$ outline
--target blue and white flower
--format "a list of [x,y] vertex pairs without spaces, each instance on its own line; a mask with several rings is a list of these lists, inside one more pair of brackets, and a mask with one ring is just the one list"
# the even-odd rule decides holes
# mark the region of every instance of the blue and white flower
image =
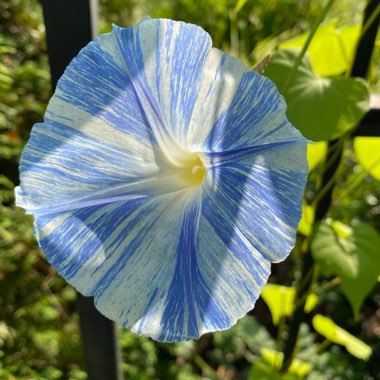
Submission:
[[66,69],[48,106],[44,122],[34,126],[20,163],[21,181],[16,191],[18,205],[34,216],[37,238],[49,261],[68,282],[84,295],[93,295],[98,309],[107,316],[134,331],[160,341],[181,341],[196,338],[209,331],[227,329],[252,308],[269,276],[271,263],[284,260],[294,245],[296,230],[301,214],[301,199],[308,172],[306,160],[306,140],[286,119],[284,101],[271,81],[246,67],[238,60],[213,48],[210,36],[198,26],[169,20],[149,19],[131,28],[114,27],[112,32],[102,35],[85,47]]

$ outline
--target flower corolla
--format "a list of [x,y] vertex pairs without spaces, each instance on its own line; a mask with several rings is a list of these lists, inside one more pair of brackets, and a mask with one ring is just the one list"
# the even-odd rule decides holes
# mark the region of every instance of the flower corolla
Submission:
[[197,338],[204,333],[228,328],[252,308],[269,276],[271,263],[284,260],[294,245],[297,226],[301,215],[301,201],[308,171],[306,159],[306,139],[287,121],[285,101],[270,80],[246,67],[241,61],[213,48],[210,36],[199,26],[162,19],[146,19],[132,28],[113,27],[112,32],[101,35],[82,50],[66,69],[48,106],[43,123],[34,126],[20,163],[20,186],[16,188],[17,205],[34,215],[36,236],[48,260],[68,282],[84,295],[94,296],[96,307],[105,315],[133,331],[160,341],[182,341]]

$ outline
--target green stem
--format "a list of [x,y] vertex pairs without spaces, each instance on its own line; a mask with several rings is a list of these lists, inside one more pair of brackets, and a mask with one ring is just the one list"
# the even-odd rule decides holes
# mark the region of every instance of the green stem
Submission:
[[284,332],[286,327],[285,318],[284,316],[281,316],[279,322],[277,334],[276,339],[276,347],[279,352],[279,348],[282,340],[283,331]]
[[301,63],[304,56],[317,30],[320,25],[324,20],[334,1],[335,0],[329,0],[323,9],[321,13],[312,26],[311,30],[306,41],[295,62],[295,63],[290,71],[288,76],[280,92],[284,95],[288,88],[293,78],[296,73],[298,68]]
[[364,24],[362,28],[360,38],[359,36],[359,41],[361,40],[376,19],[380,13],[380,4],[378,4],[376,8],[368,19]]
[[319,346],[317,352],[319,354],[323,353],[331,344],[331,341],[330,341],[326,339],[326,340],[323,341]]
[[301,298],[297,298],[294,305],[295,309],[299,308],[303,305],[304,308],[306,305],[307,299],[308,297],[311,293],[314,287],[314,285],[317,281],[319,274],[319,267],[315,265],[313,265],[313,266],[309,272],[311,277],[308,283],[303,285],[306,287],[304,288],[299,287],[298,291],[300,292],[303,291],[303,294]]
[[239,38],[238,33],[237,18],[237,14],[233,8],[229,13],[230,29],[230,41],[231,49],[232,53],[238,56],[239,56]]
[[341,279],[339,277],[335,277],[329,281],[325,282],[324,284],[320,285],[316,291],[317,294],[322,294],[327,290],[340,284],[341,283]]
[[347,184],[345,188],[339,195],[336,200],[336,204],[342,202],[346,196],[356,189],[363,181],[368,174],[368,172],[380,164],[380,157],[374,161],[370,166],[370,167],[365,170],[363,168],[362,170],[353,180],[348,183]]
[[[331,167],[342,154],[345,140],[345,138],[340,138],[334,147],[333,153],[327,161],[324,168],[325,171],[330,170]],[[320,201],[322,197],[323,198],[326,194],[334,185],[337,173],[337,171],[334,172],[334,173],[318,192],[314,198],[313,202],[316,206]]]
[[207,363],[205,361],[199,354],[196,354],[193,358],[193,359],[195,363],[205,374],[214,378],[218,378],[218,375],[216,371]]

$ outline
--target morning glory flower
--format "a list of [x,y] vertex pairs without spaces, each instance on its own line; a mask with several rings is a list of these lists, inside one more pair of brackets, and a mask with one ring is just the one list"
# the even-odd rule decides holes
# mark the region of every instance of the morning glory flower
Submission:
[[240,61],[212,47],[211,37],[199,26],[163,19],[146,19],[132,28],[113,27],[112,32],[100,36],[81,51],[66,69],[48,106],[43,123],[34,126],[20,162],[20,186],[16,189],[17,205],[34,215],[36,236],[48,260],[68,282],[84,295],[94,296],[96,307],[105,315],[133,331],[160,341],[182,341],[197,338],[206,332],[227,329],[252,309],[270,273],[271,263],[284,260],[294,245],[296,230],[301,214],[301,199],[307,177],[306,140],[286,119],[284,100],[270,80],[249,69]]

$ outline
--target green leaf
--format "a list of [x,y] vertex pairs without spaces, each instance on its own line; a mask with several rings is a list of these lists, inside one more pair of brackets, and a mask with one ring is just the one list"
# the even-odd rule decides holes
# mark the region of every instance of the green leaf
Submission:
[[247,0],[237,0],[236,4],[234,8],[234,12],[237,14],[244,6],[247,2]]
[[17,49],[12,46],[10,46],[2,45],[0,40],[0,55],[7,54],[15,54],[17,53]]
[[[266,348],[261,348],[260,352],[263,358],[275,368],[280,369],[282,365],[283,361],[283,353]],[[296,358],[292,362],[290,367],[288,370],[289,373],[295,374],[303,378],[305,376],[310,372],[311,368],[311,364],[307,362],[302,361]]]
[[302,205],[302,217],[298,227],[298,231],[305,236],[310,236],[312,230],[314,219],[314,213],[315,215],[314,207],[303,202]]
[[[322,78],[313,73],[309,59],[306,55],[297,69],[296,73],[283,94],[288,104],[287,117],[303,134],[307,138],[314,141],[331,140],[340,136],[355,126],[369,109],[369,98],[368,85],[363,79],[342,77],[334,78]],[[287,80],[288,75],[295,62],[299,52],[295,50],[282,50],[274,53],[270,62],[265,70],[265,74],[276,84],[280,92]]]
[[[279,285],[271,284],[266,284],[262,291],[261,296],[266,303],[271,312],[272,320],[275,325],[278,325],[281,317],[290,316],[294,313],[294,303],[296,291],[295,287],[288,287]],[[305,311],[308,313],[316,306],[317,302],[317,295],[313,293],[308,296],[305,306]]]
[[337,235],[341,238],[347,238],[351,237],[353,233],[353,229],[350,227],[339,221],[332,221],[331,224],[331,226],[334,230]]
[[10,89],[12,84],[13,84],[13,79],[11,75],[11,70],[3,64],[0,61],[0,88],[5,91],[6,91]]
[[356,137],[354,141],[354,150],[357,158],[360,164],[365,170],[371,174],[371,176],[380,181],[380,137]]
[[293,373],[281,373],[274,367],[264,359],[260,359],[254,363],[254,364],[251,368],[249,375],[248,380],[269,380],[267,379],[274,380],[300,380],[303,378]]
[[[360,34],[361,24],[346,26],[340,29],[336,29],[337,22],[334,22],[320,26],[314,36],[307,50],[310,57],[312,67],[315,73],[322,76],[333,76],[342,74],[348,70],[351,63],[355,47]],[[305,33],[301,35],[279,44],[280,49],[296,48],[301,49],[305,43],[309,33]]]
[[371,347],[348,332],[334,323],[331,319],[326,317],[322,315],[316,315],[313,317],[312,324],[316,331],[327,339],[334,343],[341,345],[345,347],[349,353],[357,358],[367,361],[370,357],[372,353]]
[[314,169],[317,165],[325,159],[327,152],[327,142],[325,141],[321,141],[316,143],[307,145],[307,158],[309,166],[310,171]]
[[359,310],[364,299],[370,292],[375,284],[380,273],[380,257],[379,253],[380,241],[380,236],[376,230],[367,224],[361,223],[352,228],[343,224],[326,220],[320,224],[315,237],[311,245],[312,254],[315,260],[319,265],[323,274],[328,275],[335,274],[341,277],[342,290],[349,301],[352,307],[355,317],[358,316]]

